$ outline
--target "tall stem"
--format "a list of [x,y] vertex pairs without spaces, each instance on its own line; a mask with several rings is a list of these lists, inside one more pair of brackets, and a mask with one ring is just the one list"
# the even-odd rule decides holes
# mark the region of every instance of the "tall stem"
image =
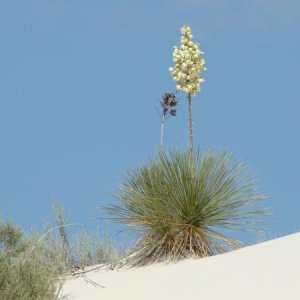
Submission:
[[192,113],[192,98],[191,93],[188,93],[188,102],[189,120],[189,131],[190,147],[189,146],[190,154],[190,158],[193,159],[194,148],[193,133]]
[[165,115],[163,112],[161,122],[161,134],[160,141],[160,145],[163,146],[164,132],[164,125],[165,119]]

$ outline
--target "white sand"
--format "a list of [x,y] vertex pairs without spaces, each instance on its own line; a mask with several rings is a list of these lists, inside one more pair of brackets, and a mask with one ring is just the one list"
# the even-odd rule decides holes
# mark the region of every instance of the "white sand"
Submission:
[[161,265],[125,270],[106,271],[102,270],[94,271],[86,274],[87,278],[104,287],[95,287],[82,278],[72,278],[66,281],[63,288],[63,294],[68,295],[68,299],[73,300],[77,299],[84,300],[115,300],[180,299],[199,299],[208,300],[213,299],[248,300],[280,300],[300,300],[300,233],[294,234],[234,251],[229,253],[201,259],[184,261],[176,264]]

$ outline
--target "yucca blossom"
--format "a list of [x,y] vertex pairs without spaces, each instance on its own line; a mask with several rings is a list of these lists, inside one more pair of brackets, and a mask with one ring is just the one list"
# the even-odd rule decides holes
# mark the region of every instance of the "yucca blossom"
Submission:
[[191,157],[193,154],[193,138],[192,115],[192,106],[191,104],[192,96],[195,96],[201,89],[201,85],[204,81],[202,76],[202,72],[206,70],[205,62],[202,56],[204,53],[199,49],[199,45],[191,40],[193,37],[189,26],[184,25],[181,30],[182,35],[181,39],[181,43],[179,47],[175,46],[173,53],[173,58],[174,66],[169,69],[170,72],[174,79],[177,83],[176,88],[188,94],[189,116],[190,145],[190,151]]

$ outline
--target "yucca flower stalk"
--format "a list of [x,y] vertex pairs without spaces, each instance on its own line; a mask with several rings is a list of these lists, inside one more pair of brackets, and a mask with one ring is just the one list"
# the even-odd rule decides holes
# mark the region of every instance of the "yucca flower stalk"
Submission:
[[172,150],[166,151],[160,150],[156,159],[150,161],[141,167],[128,173],[116,195],[117,203],[102,207],[114,221],[126,224],[140,233],[140,238],[133,248],[128,258],[128,263],[133,266],[139,266],[164,261],[176,261],[187,258],[198,258],[224,252],[239,247],[240,242],[223,234],[221,229],[251,230],[261,221],[261,217],[266,211],[261,207],[262,201],[265,197],[257,191],[253,176],[244,163],[235,160],[234,155],[228,152],[208,151],[201,156],[199,151],[195,153],[192,169],[189,151],[181,152]]
[[165,122],[168,116],[172,116],[175,117],[176,115],[176,109],[177,103],[178,101],[176,96],[175,93],[167,93],[166,91],[162,97],[161,105],[162,109],[161,118],[161,129],[160,144],[162,148],[163,146],[164,136],[164,132]]
[[205,63],[204,59],[202,58],[203,52],[199,49],[199,45],[191,40],[193,37],[189,26],[184,25],[181,30],[182,35],[181,40],[181,45],[178,47],[174,46],[173,57],[174,66],[168,69],[170,72],[174,79],[177,83],[176,88],[187,93],[188,106],[189,118],[189,131],[190,153],[191,158],[193,157],[194,149],[193,129],[192,114],[192,97],[196,95],[201,89],[201,85],[204,81],[202,76],[202,72],[206,70]]

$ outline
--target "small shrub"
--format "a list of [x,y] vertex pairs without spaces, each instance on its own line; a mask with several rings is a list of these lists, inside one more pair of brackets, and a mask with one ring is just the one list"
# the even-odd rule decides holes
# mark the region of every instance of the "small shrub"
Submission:
[[1,300],[30,300],[34,299],[41,300],[53,299],[56,291],[56,283],[54,279],[59,275],[57,265],[45,259],[44,252],[38,249],[30,254],[30,250],[34,243],[34,239],[25,238],[20,228],[17,227],[11,222],[6,223],[0,222],[0,241],[1,245],[0,258],[0,290]]
[[56,223],[56,227],[45,226],[44,232],[40,234],[33,232],[29,235],[25,236],[20,228],[16,226],[11,222],[3,223],[0,219],[0,300],[54,300],[63,282],[63,275],[71,273],[73,265],[78,263],[81,267],[101,263],[110,263],[116,259],[117,252],[109,238],[100,239],[99,235],[94,235],[83,232],[77,235],[76,239],[70,240],[66,229],[67,225],[65,221],[64,210],[57,203],[54,208]]

